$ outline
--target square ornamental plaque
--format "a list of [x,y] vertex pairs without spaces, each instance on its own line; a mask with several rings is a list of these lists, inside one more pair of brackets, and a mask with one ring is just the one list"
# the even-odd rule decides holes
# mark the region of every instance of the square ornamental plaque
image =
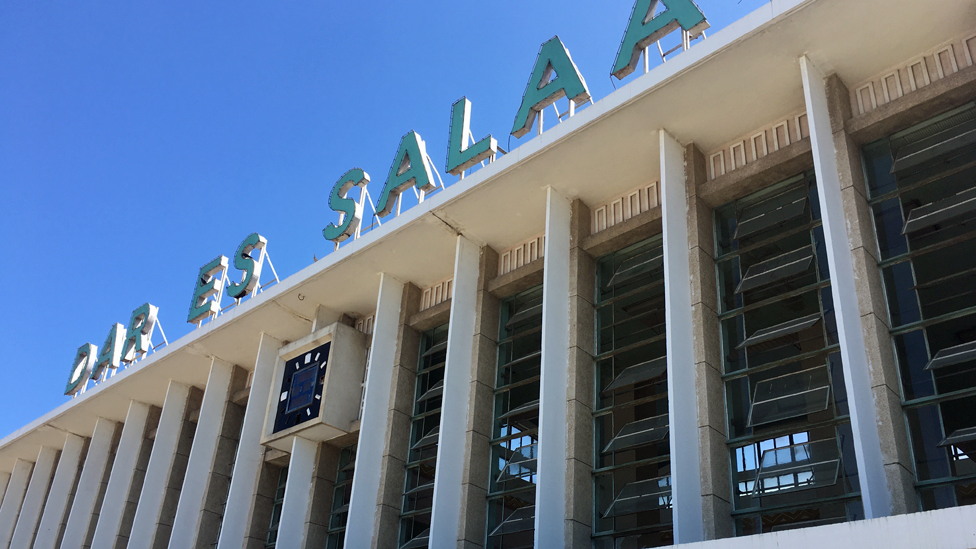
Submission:
[[366,364],[366,335],[345,324],[336,323],[281,348],[276,363],[261,444],[290,452],[293,437],[297,436],[322,443],[348,434],[359,415],[361,390]]

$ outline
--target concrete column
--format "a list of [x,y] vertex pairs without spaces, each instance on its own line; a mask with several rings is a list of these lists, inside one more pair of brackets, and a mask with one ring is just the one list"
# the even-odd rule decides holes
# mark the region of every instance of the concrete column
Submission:
[[280,519],[276,547],[289,548],[303,548],[303,539],[305,531],[305,525],[310,509],[310,499],[317,454],[317,443],[297,436],[292,439],[292,448],[289,462],[288,475]]
[[[379,526],[376,519],[377,507],[380,502],[380,480],[383,475],[383,458],[386,451],[389,434],[387,428],[397,347],[402,298],[404,293],[404,284],[383,272],[380,282],[365,392],[365,404],[360,426],[360,431],[348,517],[348,526],[345,533],[345,546],[351,548],[364,548],[371,547]],[[401,434],[405,439],[409,438],[409,428],[405,425]]]
[[461,523],[462,480],[467,457],[464,453],[469,400],[468,395],[472,377],[473,353],[473,343],[478,287],[480,252],[478,246],[460,234],[457,238],[452,301],[447,345],[443,395],[439,431],[429,545],[430,549],[456,549],[457,536]]
[[58,449],[43,446],[39,451],[33,470],[30,481],[10,544],[10,549],[29,549],[33,540],[52,479],[55,465],[58,460]]
[[218,542],[217,549],[240,549],[244,544],[244,540],[253,510],[253,505],[264,457],[264,447],[260,444],[275,365],[278,359],[278,353],[281,343],[267,334],[262,333],[251,386],[249,398],[243,421],[231,483],[229,490]]
[[203,505],[216,452],[234,370],[233,366],[214,357],[212,362],[184,478],[168,547],[172,549],[184,549],[194,547],[196,543]]
[[[100,417],[96,423],[68,517],[60,549],[80,549],[86,542],[101,482],[108,469],[109,459],[118,425],[114,422]],[[37,549],[46,549],[41,546],[37,544]]]
[[8,483],[10,479],[10,473],[0,473],[0,501],[1,503],[6,490]]
[[498,274],[498,253],[486,245],[481,250],[479,265],[473,346],[472,380],[467,391],[468,402],[464,448],[466,458],[461,485],[461,507],[457,546],[468,548],[481,548],[485,541],[487,509],[487,495],[489,471],[490,440],[492,426],[493,390],[495,383],[497,352],[497,339],[499,331],[499,299],[488,291],[488,282]]
[[128,544],[128,549],[149,549],[153,541],[162,505],[172,468],[186,412],[189,394],[189,387],[171,380],[169,383],[140,497],[136,511]]
[[22,506],[34,466],[34,463],[21,459],[17,459],[10,477],[3,501],[0,505],[0,547],[8,547],[11,540],[18,516]]
[[319,444],[313,477],[310,486],[311,494],[308,514],[304,526],[304,541],[303,548],[308,549],[321,549],[326,547],[330,513],[332,507],[335,482],[341,450],[328,444]]
[[68,434],[60,456],[54,478],[51,486],[33,545],[33,549],[53,549],[55,544],[68,507],[68,500],[78,476],[80,459],[85,443],[85,439],[76,435]]
[[570,227],[571,213],[569,200],[551,188],[547,192],[545,255],[543,298],[539,433],[534,540],[536,547],[566,547],[565,516],[566,485],[567,459],[567,374],[569,339],[569,275]]
[[594,465],[593,419],[594,391],[595,315],[594,308],[596,264],[594,258],[580,248],[582,240],[591,233],[590,208],[578,199],[571,204],[571,233],[569,272],[569,331],[567,408],[568,412],[566,428],[567,433],[566,498],[566,524],[567,546],[583,548],[591,546],[592,519],[594,510],[592,470]]
[[697,186],[706,181],[706,163],[704,155],[694,143],[685,147],[686,181],[688,206],[687,222],[691,284],[691,307],[694,341],[694,355],[698,400],[698,417],[704,536],[706,540],[734,537],[734,523],[731,516],[731,485],[724,392],[722,376],[721,341],[718,316],[718,293],[716,279],[713,211],[697,194]]
[[703,541],[702,491],[698,425],[698,417],[692,313],[691,277],[688,244],[688,205],[683,148],[663,129],[659,132],[660,142],[661,193],[664,259],[669,408],[672,503],[675,544]]
[[825,76],[806,56],[799,59],[801,70],[822,219],[829,265],[832,292],[850,409],[850,413],[863,505],[867,519],[892,515],[892,498],[887,484],[878,429],[878,415],[874,406],[857,294],[855,274],[851,256],[839,178],[839,172],[828,107]]
[[121,437],[95,530],[92,547],[109,549],[115,546],[116,539],[119,534],[127,501],[141,451],[150,411],[150,405],[131,400],[123,428]]

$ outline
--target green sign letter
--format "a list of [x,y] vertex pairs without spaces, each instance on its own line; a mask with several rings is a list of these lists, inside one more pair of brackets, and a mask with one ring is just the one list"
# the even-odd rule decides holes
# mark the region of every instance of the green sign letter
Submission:
[[159,308],[147,303],[133,311],[125,336],[120,359],[122,363],[129,364],[148,352],[151,347],[151,338],[156,322]]
[[[264,250],[268,241],[257,233],[251,233],[240,245],[235,253],[234,266],[244,272],[240,283],[230,283],[227,288],[228,294],[235,299],[239,299],[252,292],[259,283],[264,259]],[[254,259],[250,253],[258,249],[258,259]]]
[[73,396],[82,390],[86,385],[88,380],[88,376],[93,366],[97,352],[97,348],[92,344],[86,343],[77,350],[64,394]]
[[[631,17],[624,35],[613,66],[612,75],[618,79],[623,79],[636,69],[641,53],[651,44],[659,40],[679,27],[696,35],[710,27],[703,13],[693,0],[636,0]],[[659,1],[663,1],[667,9],[662,13],[654,17]]]
[[219,312],[219,303],[214,300],[207,300],[212,296],[217,294],[219,290],[216,286],[220,280],[216,276],[226,270],[228,266],[228,258],[221,255],[202,267],[197,278],[187,320],[188,323],[195,324],[210,316]]
[[346,197],[347,193],[353,186],[363,188],[370,182],[369,175],[360,168],[354,168],[342,176],[332,189],[329,200],[329,205],[332,210],[341,213],[341,219],[339,224],[331,223],[322,231],[325,239],[336,242],[341,242],[353,235],[360,225],[363,212],[362,205],[354,200]]
[[121,323],[116,323],[111,328],[96,362],[93,370],[91,374],[91,379],[96,380],[101,378],[106,368],[116,369],[119,368],[125,334],[125,328]]
[[[579,106],[590,98],[586,83],[560,39],[556,36],[542,45],[526,89],[511,133],[517,137],[521,137],[530,131],[538,113],[564,96]],[[557,77],[549,81],[554,71]]]
[[391,213],[400,194],[414,184],[421,192],[428,192],[436,188],[426,152],[425,143],[415,131],[409,131],[401,140],[398,151],[376,206],[378,216],[384,217]]
[[470,119],[471,103],[465,96],[453,104],[446,172],[452,175],[458,176],[465,170],[486,159],[497,154],[497,142],[491,135],[468,147],[468,137],[471,133],[470,128]]

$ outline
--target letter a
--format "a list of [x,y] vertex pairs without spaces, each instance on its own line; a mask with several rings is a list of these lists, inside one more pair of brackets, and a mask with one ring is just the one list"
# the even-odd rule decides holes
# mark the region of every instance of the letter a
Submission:
[[[585,81],[570,56],[569,52],[557,36],[542,45],[529,81],[511,133],[517,137],[521,137],[530,131],[537,116],[543,109],[563,97],[567,97],[577,106],[586,102],[590,97]],[[550,81],[553,71],[558,76]]]
[[429,192],[436,188],[426,152],[425,144],[416,132],[410,130],[402,139],[394,161],[376,207],[376,215],[384,217],[391,213],[396,204],[398,196],[414,184],[419,191]]
[[[625,78],[636,69],[641,53],[651,44],[659,40],[679,27],[696,35],[710,27],[701,9],[691,0],[637,0],[617,54],[611,74],[619,80]],[[667,10],[655,17],[654,14],[660,1],[664,2]]]

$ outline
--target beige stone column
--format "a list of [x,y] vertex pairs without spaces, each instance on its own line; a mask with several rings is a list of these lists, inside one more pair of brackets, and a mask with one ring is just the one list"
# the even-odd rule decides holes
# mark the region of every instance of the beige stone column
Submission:
[[310,497],[309,512],[305,523],[304,544],[305,549],[320,549],[326,546],[333,492],[341,449],[322,442],[318,448],[318,452],[314,469]]
[[697,186],[706,181],[706,162],[703,154],[694,143],[685,148],[688,201],[688,232],[690,269],[692,281],[692,320],[694,332],[694,348],[698,402],[698,417],[701,469],[704,536],[706,540],[725,538],[735,535],[731,515],[731,495],[727,433],[722,376],[721,347],[718,313],[713,220],[713,210],[697,196]]
[[489,469],[489,460],[493,405],[493,391],[495,380],[499,316],[499,299],[488,291],[488,282],[498,274],[498,253],[490,247],[484,246],[481,250],[477,298],[472,371],[465,443],[465,454],[468,458],[464,471],[462,483],[462,503],[461,522],[457,545],[459,549],[473,549],[483,547],[486,533],[486,512]]
[[900,396],[899,377],[890,337],[886,304],[878,261],[878,255],[871,210],[868,204],[866,185],[859,148],[846,129],[846,122],[852,118],[852,107],[849,90],[837,75],[827,77],[827,100],[842,196],[843,206],[856,282],[856,289],[871,385],[884,466],[894,515],[919,511],[915,494],[912,459]]
[[408,325],[409,318],[419,311],[422,292],[417,286],[409,283],[404,285],[401,303],[388,415],[385,433],[387,438],[382,459],[379,497],[376,510],[376,527],[371,547],[378,549],[396,549],[397,545],[405,475],[405,466],[408,454],[416,377],[416,371],[419,355],[420,333]]
[[590,208],[580,200],[574,200],[571,206],[570,248],[569,319],[570,324],[567,403],[567,411],[566,540],[573,548],[584,549],[591,546],[593,506],[593,464],[594,444],[593,437],[594,343],[595,317],[594,307],[595,283],[595,259],[580,247],[585,237],[590,236]]

